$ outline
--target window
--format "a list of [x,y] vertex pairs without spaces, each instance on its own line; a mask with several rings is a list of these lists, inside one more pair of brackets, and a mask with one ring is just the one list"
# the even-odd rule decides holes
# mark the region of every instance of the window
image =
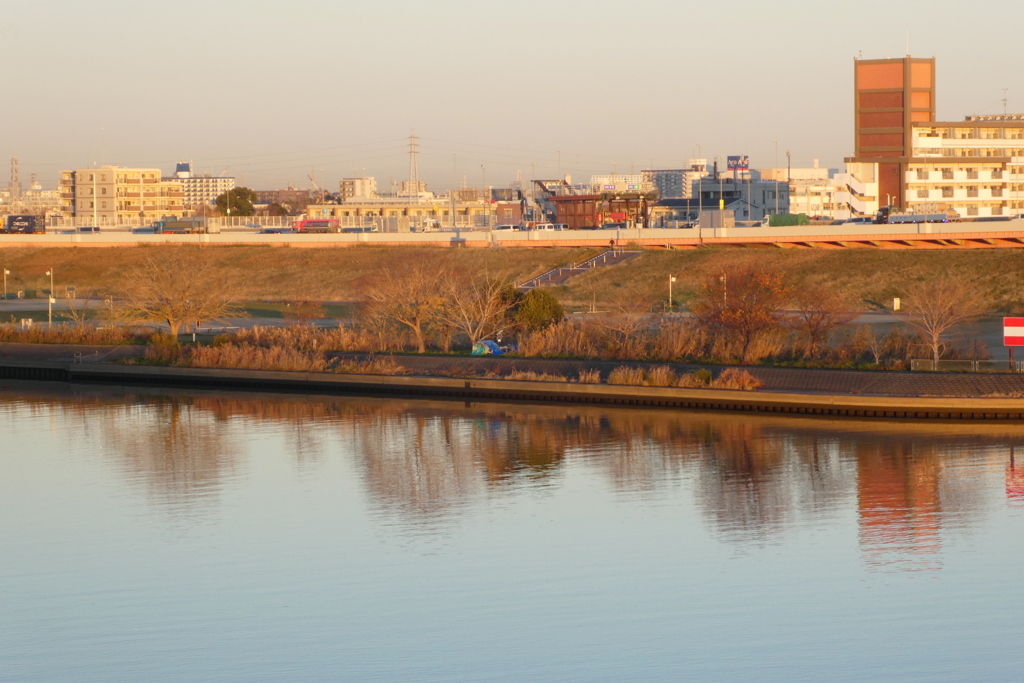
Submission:
[[107,187],[106,189],[105,187],[101,189],[101,194],[106,195],[107,193]]
[[924,169],[917,169],[917,180],[928,180],[930,175],[928,170]]
[[966,191],[966,196],[970,198],[976,198],[979,196],[979,192],[978,187],[968,187]]
[[1003,173],[1001,169],[994,169],[991,174],[992,179],[1002,179],[1003,175]]
[[991,190],[991,196],[994,197],[1002,197],[1003,195],[1003,189],[1000,187],[993,187]]
[[979,178],[978,169],[968,169],[966,173],[967,173],[966,177],[969,179],[975,180]]
[[954,189],[950,186],[943,186],[942,189],[942,198],[952,198],[954,195]]
[[992,211],[991,212],[993,216],[996,216],[1003,215],[1003,208],[1001,205],[997,205],[992,207]]
[[929,190],[925,189],[918,189],[917,192],[917,197],[920,198],[928,198],[929,194]]
[[954,176],[953,175],[953,170],[950,168],[942,168],[942,180],[952,180]]

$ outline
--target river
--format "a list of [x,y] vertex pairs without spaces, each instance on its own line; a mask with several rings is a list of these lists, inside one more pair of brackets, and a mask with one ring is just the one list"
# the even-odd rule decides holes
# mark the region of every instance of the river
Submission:
[[678,681],[1014,680],[1020,675],[1019,648],[1024,639],[1024,424],[974,424],[775,418],[738,414],[113,388],[0,382],[0,681]]

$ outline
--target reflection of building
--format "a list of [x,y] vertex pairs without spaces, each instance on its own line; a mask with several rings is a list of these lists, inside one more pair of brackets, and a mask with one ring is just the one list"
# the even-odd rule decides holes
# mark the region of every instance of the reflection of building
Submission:
[[217,197],[235,188],[235,177],[217,177],[206,174],[192,174],[191,162],[177,162],[174,176],[170,178],[164,178],[165,181],[174,181],[180,184],[184,192],[184,205],[188,208],[203,205],[213,205]]
[[939,495],[939,479],[940,467],[937,456],[916,454],[897,448],[879,446],[863,451],[858,458],[858,501],[860,516],[860,544],[867,563],[876,568],[889,568],[897,570],[922,570],[939,568],[938,554],[941,505]]
[[63,211],[73,216],[87,218],[95,216],[98,225],[111,225],[153,221],[168,215],[184,215],[184,189],[178,180],[162,180],[160,168],[128,168],[113,166],[98,167],[63,171],[59,183]]

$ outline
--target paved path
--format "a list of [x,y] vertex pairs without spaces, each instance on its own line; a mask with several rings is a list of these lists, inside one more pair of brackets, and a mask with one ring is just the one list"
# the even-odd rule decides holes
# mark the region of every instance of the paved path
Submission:
[[[891,396],[952,396],[975,397],[993,396],[1024,397],[1024,374],[982,373],[913,373],[905,371],[863,371],[760,367],[743,368],[763,382],[765,391],[801,393]],[[585,370],[598,370],[604,378],[616,367],[662,365],[667,363],[641,363],[620,361],[533,359],[502,357],[486,357],[397,355],[393,358],[413,374],[459,376],[506,375],[516,370],[564,376],[571,380]],[[145,345],[100,346],[51,344],[24,344],[0,343],[0,359],[61,362],[106,363],[144,355]],[[668,363],[677,373],[706,368],[718,373],[726,367]],[[335,354],[340,356],[363,358],[366,354]]]
[[[913,373],[905,371],[865,371],[759,367],[742,367],[763,382],[765,391],[805,393],[895,396],[953,396],[976,397],[993,395],[1024,396],[1024,375],[993,373]],[[516,370],[561,375],[573,380],[583,370],[598,370],[605,378],[616,366],[634,366],[669,365],[678,373],[689,372],[702,368],[710,369],[717,374],[727,366],[708,366],[673,363],[642,363],[619,361],[528,359],[505,357],[475,357],[394,355],[397,362],[417,374],[482,375],[489,373],[504,375]]]

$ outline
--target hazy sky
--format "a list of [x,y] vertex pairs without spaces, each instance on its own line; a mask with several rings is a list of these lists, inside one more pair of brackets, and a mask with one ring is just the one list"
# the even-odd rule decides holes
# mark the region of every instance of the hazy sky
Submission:
[[380,186],[408,177],[407,137],[413,127],[421,138],[419,177],[440,190],[465,176],[469,184],[507,185],[520,170],[526,178],[556,176],[560,150],[561,170],[583,180],[596,173],[682,165],[700,146],[704,157],[747,153],[755,167],[774,166],[777,139],[781,166],[789,149],[794,166],[838,166],[852,151],[852,60],[860,53],[866,58],[903,56],[908,36],[912,55],[937,58],[939,118],[960,119],[967,113],[1001,113],[1003,88],[1009,88],[1009,111],[1024,111],[1024,91],[1017,33],[1024,20],[1024,1],[1000,0],[976,6],[950,0],[772,1],[565,0],[389,2],[222,0],[39,2],[1,0],[0,53],[3,68],[1,160],[19,156],[23,184],[34,171],[47,188],[55,185],[59,169],[100,164],[157,166],[170,173],[176,160],[194,160],[196,171],[236,175],[244,185],[264,189],[292,184],[308,188],[312,168],[319,183],[336,192],[339,177],[374,174]]

